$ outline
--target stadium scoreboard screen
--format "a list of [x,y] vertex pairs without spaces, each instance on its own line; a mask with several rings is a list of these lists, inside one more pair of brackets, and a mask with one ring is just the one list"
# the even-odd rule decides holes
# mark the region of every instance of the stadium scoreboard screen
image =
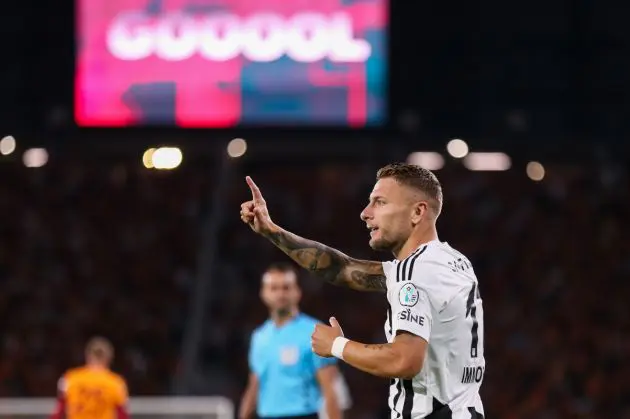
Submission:
[[386,101],[388,0],[77,0],[75,99],[75,120],[81,127],[167,126],[211,128],[274,126],[366,127],[383,125],[387,114]]

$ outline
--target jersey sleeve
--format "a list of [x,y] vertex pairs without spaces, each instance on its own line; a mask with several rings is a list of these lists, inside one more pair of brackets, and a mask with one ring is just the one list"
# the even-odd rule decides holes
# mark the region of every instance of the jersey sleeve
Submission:
[[68,381],[66,375],[64,375],[58,380],[57,385],[57,392],[59,397],[65,397],[67,391],[68,385]]
[[114,402],[117,406],[126,406],[128,402],[128,390],[127,385],[124,379],[120,378],[116,382],[114,386],[114,392],[113,396]]
[[391,295],[392,317],[392,331],[394,335],[402,331],[410,333],[420,337],[429,342],[432,322],[432,309],[430,300],[426,291],[411,281],[404,281],[395,284]]
[[383,271],[385,275],[386,279],[386,282],[389,288],[390,282],[390,278],[395,277],[396,268],[398,261],[383,261],[382,264]]

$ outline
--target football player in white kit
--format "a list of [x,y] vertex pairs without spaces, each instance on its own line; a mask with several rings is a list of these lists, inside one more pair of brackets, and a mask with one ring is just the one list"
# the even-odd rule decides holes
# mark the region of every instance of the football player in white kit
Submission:
[[313,350],[320,356],[336,356],[354,367],[374,375],[391,379],[389,402],[392,419],[483,419],[484,411],[479,392],[485,370],[483,343],[483,308],[476,276],[469,260],[449,245],[438,240],[435,222],[441,211],[443,199],[441,185],[433,173],[419,166],[397,163],[382,167],[377,174],[377,181],[361,216],[370,231],[370,245],[373,249],[392,252],[395,259],[386,263],[354,259],[328,246],[300,237],[281,228],[271,220],[262,194],[251,178],[247,178],[253,198],[241,205],[241,217],[253,230],[267,238],[300,265],[331,283],[359,290],[386,292],[389,304],[385,328],[388,344],[366,344],[346,339],[336,319],[330,318],[331,326],[318,325],[312,337]]

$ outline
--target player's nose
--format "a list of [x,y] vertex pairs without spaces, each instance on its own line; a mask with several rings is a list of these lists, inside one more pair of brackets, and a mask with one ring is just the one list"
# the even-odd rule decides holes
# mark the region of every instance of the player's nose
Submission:
[[366,221],[371,218],[371,213],[370,215],[369,207],[367,207],[363,209],[360,214],[360,218],[362,221]]

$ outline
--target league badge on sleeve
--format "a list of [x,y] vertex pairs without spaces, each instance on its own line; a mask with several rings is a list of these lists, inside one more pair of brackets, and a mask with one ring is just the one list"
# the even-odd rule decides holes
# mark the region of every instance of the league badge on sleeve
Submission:
[[414,284],[410,283],[406,283],[400,290],[399,295],[399,301],[402,306],[411,307],[415,306],[419,299],[419,291]]

